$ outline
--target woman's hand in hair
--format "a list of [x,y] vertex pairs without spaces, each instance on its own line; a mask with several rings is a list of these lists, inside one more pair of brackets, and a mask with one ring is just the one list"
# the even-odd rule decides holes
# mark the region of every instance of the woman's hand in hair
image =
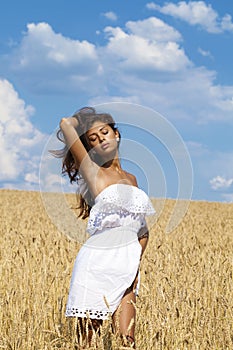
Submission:
[[62,118],[60,122],[60,127],[62,130],[62,123],[64,126],[64,122],[67,126],[67,124],[75,128],[75,129],[77,128],[79,124],[77,118],[73,117],[70,117],[66,118]]

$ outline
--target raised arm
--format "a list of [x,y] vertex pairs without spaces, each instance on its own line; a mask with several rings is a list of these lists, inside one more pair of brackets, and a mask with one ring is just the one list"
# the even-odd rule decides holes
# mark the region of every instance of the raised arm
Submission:
[[60,122],[60,128],[64,136],[66,143],[72,154],[74,158],[77,169],[79,170],[81,174],[87,181],[91,181],[93,175],[93,171],[96,171],[98,166],[95,162],[93,162],[89,156],[87,151],[79,137],[79,136],[76,130],[78,126],[78,120],[72,116],[68,118],[62,118]]

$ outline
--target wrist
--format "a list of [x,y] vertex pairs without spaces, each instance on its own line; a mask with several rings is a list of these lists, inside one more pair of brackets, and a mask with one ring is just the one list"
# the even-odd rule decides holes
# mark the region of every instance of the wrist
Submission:
[[72,126],[73,128],[77,128],[79,124],[77,119],[73,117],[68,117],[70,118],[62,118],[60,122],[60,127],[61,129],[66,126]]
[[76,128],[78,127],[79,123],[77,119],[78,118],[73,117],[69,117],[71,118],[68,118],[68,120],[73,127]]

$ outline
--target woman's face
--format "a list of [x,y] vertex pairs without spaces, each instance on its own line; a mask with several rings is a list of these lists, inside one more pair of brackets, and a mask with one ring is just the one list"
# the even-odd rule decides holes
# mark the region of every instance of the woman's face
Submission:
[[117,137],[119,137],[119,135],[118,131],[114,131],[109,125],[105,123],[100,121],[95,121],[97,122],[94,122],[91,128],[86,133],[89,144],[93,149],[94,147],[95,152],[102,157],[108,156],[109,155],[116,151],[118,147]]

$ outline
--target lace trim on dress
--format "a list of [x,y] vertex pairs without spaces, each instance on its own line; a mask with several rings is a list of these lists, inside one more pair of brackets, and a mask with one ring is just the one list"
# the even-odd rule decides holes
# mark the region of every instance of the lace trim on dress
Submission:
[[142,190],[138,187],[126,184],[113,184],[105,188],[102,192],[100,192],[97,196],[95,200],[95,204],[93,208],[97,210],[101,209],[101,211],[109,211],[109,207],[105,204],[111,205],[109,204],[114,205],[122,209],[126,209],[128,212],[145,214],[146,215],[150,215],[156,213],[149,198],[147,194]]
[[113,212],[109,212],[111,213],[105,212],[99,212],[94,215],[90,215],[88,222],[87,231],[91,234],[98,230],[102,230],[104,228],[108,227],[110,228],[122,226],[130,226],[135,228],[135,230],[139,230],[144,226],[146,225],[145,219],[143,214],[139,214],[131,213],[124,211],[120,210],[116,210]]
[[95,203],[90,212],[87,228],[87,230],[91,235],[97,231],[107,227],[130,226],[138,230],[145,226],[146,226],[145,217],[146,215],[150,215],[156,213],[149,198],[145,192],[135,186],[123,184],[113,184],[104,189],[95,199]]
[[81,317],[85,317],[95,319],[100,319],[107,318],[111,313],[108,311],[98,311],[90,309],[84,311],[74,307],[68,307],[66,311],[66,316]]

